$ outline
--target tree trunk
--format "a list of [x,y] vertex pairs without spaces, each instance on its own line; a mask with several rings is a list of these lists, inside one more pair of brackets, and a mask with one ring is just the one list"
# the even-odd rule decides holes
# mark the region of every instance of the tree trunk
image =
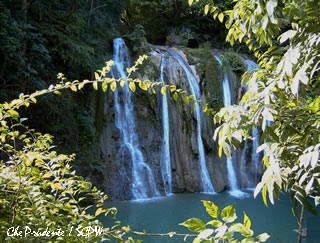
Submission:
[[298,241],[296,242],[301,243],[303,232],[303,228],[304,212],[304,208],[302,205],[301,211],[299,223],[299,228],[298,237]]

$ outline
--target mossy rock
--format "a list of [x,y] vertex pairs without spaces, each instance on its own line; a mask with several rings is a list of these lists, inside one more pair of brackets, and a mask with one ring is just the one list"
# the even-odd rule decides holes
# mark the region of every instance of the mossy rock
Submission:
[[160,73],[160,67],[157,66],[151,59],[152,58],[149,58],[142,63],[144,64],[139,65],[138,68],[137,72],[141,78],[146,77],[150,80],[155,81],[159,81]]
[[220,82],[222,76],[219,62],[216,59],[208,43],[205,43],[202,47],[197,49],[183,48],[183,50],[186,55],[189,65],[195,65],[198,74],[201,82],[203,85],[203,93],[208,97],[208,101],[209,107],[215,110],[219,110],[223,106],[223,102],[222,91]]
[[247,66],[243,61],[243,60],[238,53],[231,51],[227,51],[229,52],[223,52],[223,63],[229,67],[230,67],[230,71],[234,71],[233,72],[242,74],[243,73],[246,71],[246,66]]

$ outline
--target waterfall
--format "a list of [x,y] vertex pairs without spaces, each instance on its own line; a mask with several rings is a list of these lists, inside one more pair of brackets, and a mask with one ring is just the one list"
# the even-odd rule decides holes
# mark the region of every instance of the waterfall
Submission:
[[[253,173],[253,177],[251,181],[250,182],[250,186],[255,187],[258,182],[258,177],[260,165],[261,160],[260,153],[256,153],[256,151],[260,144],[260,138],[258,129],[255,126],[252,130],[252,137],[254,138],[253,142],[251,158],[251,169]],[[247,65],[247,70],[251,70],[255,69],[260,68],[260,66],[251,60],[247,59],[245,61]],[[251,83],[251,89],[256,90],[257,88],[257,83]]]
[[[135,120],[133,106],[131,99],[131,92],[126,82],[126,84],[122,89],[122,94],[120,97],[118,89],[115,90],[114,95],[115,117],[115,124],[120,132],[120,153],[122,158],[126,159],[130,158],[132,169],[132,177],[131,190],[133,199],[145,199],[149,197],[161,196],[157,189],[151,169],[145,161],[142,153],[139,147],[139,140],[135,130]],[[112,72],[115,78],[124,78],[128,77],[124,69],[130,66],[128,50],[122,38],[116,38],[114,41],[114,66]],[[123,168],[119,169],[123,171]]]
[[242,187],[249,185],[249,175],[247,172],[246,174],[247,157],[248,144],[246,140],[244,148],[242,151],[241,159],[240,164],[240,170],[239,168],[241,179]]
[[[227,162],[228,180],[231,191],[230,192],[231,195],[236,197],[240,197],[244,195],[244,193],[239,190],[238,183],[236,175],[233,164],[233,159],[229,157],[227,157]],[[230,87],[229,80],[227,73],[225,71],[224,75],[223,84],[222,82],[223,90],[223,102],[225,107],[232,105],[232,100],[231,91]],[[222,65],[222,61],[220,57],[219,56],[215,56],[220,65]]]
[[[214,193],[215,191],[211,182],[211,181],[206,164],[206,162],[204,148],[201,135],[201,111],[198,102],[195,106],[197,125],[197,141],[199,156],[199,163],[201,175],[202,191],[206,193]],[[194,95],[194,100],[196,99],[200,100],[200,91],[199,84],[187,65],[181,57],[181,56],[174,51],[170,49],[168,49],[168,51],[178,62],[186,73],[189,86],[191,94]]]
[[[168,102],[167,98],[167,94],[163,95],[161,95],[162,103],[162,121],[163,135],[163,139],[161,151],[161,162],[160,160],[161,167],[161,171],[164,187],[164,188],[166,195],[170,194],[172,191],[172,182],[171,167],[170,154],[169,133],[170,130],[169,127]],[[165,83],[164,80],[164,69],[166,64],[165,59],[163,54],[161,54],[160,76],[160,81]]]

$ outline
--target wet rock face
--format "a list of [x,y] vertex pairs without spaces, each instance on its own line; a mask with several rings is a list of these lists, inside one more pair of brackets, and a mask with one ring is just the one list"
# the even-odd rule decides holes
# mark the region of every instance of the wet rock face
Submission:
[[[170,132],[170,153],[172,176],[172,192],[197,192],[201,191],[201,182],[199,164],[199,157],[197,143],[197,120],[192,104],[186,105],[180,97],[176,102],[170,95],[168,97]],[[102,133],[100,143],[102,153],[105,161],[101,186],[110,198],[120,200],[131,199],[132,167],[132,162],[128,152],[121,150],[121,145],[119,142],[120,131],[115,125],[115,117],[113,105],[113,93],[109,90],[106,95],[105,106],[106,125]],[[148,93],[138,90],[131,96],[134,103],[135,124],[142,153],[146,162],[152,170],[156,185],[160,193],[164,195],[164,187],[161,174],[160,160],[161,156],[162,134],[161,99],[160,89],[157,87],[157,94]],[[159,81],[159,74],[161,59],[161,52],[166,60],[166,64],[164,76],[165,82],[187,91],[189,90],[186,74],[175,58],[168,53],[166,47],[157,47],[155,45],[149,55],[148,64],[144,66],[139,78],[154,81]],[[206,161],[208,170],[214,189],[218,192],[228,188],[228,175],[225,157],[219,158],[217,151],[217,146],[213,141],[213,127],[212,118],[202,113],[202,135],[206,156]],[[187,61],[186,57],[182,51],[175,48],[175,51]],[[196,68],[191,66],[192,73],[197,77]],[[209,99],[203,93],[201,99],[205,102]],[[247,183],[243,180],[242,185]],[[157,74],[155,70],[159,70]]]

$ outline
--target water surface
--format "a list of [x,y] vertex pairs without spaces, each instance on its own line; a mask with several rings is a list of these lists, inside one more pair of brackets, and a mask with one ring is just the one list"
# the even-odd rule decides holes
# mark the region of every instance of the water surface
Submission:
[[[275,201],[275,205],[269,205],[268,209],[263,203],[261,196],[259,196],[255,200],[252,196],[253,191],[247,191],[247,197],[241,198],[232,197],[228,192],[221,193],[214,195],[199,193],[188,193],[176,194],[166,197],[140,201],[133,201],[111,202],[107,203],[108,208],[114,206],[118,208],[118,213],[117,217],[121,222],[122,225],[130,225],[133,230],[140,231],[146,230],[149,233],[166,233],[170,232],[183,233],[191,233],[184,227],[178,224],[189,218],[196,217],[201,219],[206,222],[212,219],[207,214],[201,200],[209,200],[214,202],[221,210],[226,206],[235,203],[236,212],[238,217],[237,222],[243,222],[243,212],[244,210],[251,220],[255,236],[261,233],[266,232],[272,236],[268,242],[271,243],[286,243],[297,242],[297,234],[292,230],[298,228],[296,219],[293,215],[291,209],[290,201],[288,195],[282,195],[280,200]],[[319,223],[317,227],[314,222],[319,222],[319,218],[306,213],[305,218],[305,225],[313,229],[313,231],[309,230],[309,235],[308,240],[304,240],[303,243],[319,242],[320,236]],[[183,242],[183,237],[176,236],[172,238],[155,236],[134,236],[134,238],[143,240],[143,242]],[[105,226],[110,226],[108,218],[104,218]],[[192,238],[187,242],[192,242]]]

